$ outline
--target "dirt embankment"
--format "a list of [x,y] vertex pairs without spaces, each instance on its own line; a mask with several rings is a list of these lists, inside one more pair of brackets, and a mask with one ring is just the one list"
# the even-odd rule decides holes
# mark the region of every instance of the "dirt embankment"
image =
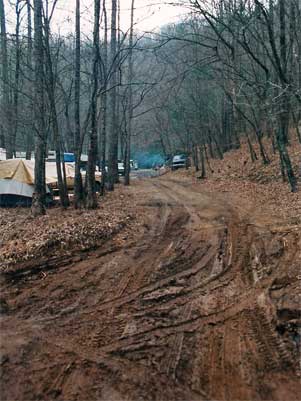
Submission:
[[[206,172],[207,178],[204,180],[197,179],[201,173],[195,173],[192,167],[188,174],[196,180],[203,190],[214,194],[222,192],[228,199],[233,201],[235,205],[241,205],[251,216],[257,210],[261,211],[261,220],[263,216],[263,208],[268,220],[272,217],[277,218],[285,224],[296,225],[301,225],[301,145],[292,133],[291,144],[288,149],[290,156],[294,172],[298,181],[299,192],[291,194],[288,182],[283,182],[280,168],[279,155],[272,150],[271,142],[265,138],[264,143],[265,149],[270,161],[269,165],[264,165],[261,160],[258,145],[254,144],[253,145],[259,159],[254,162],[251,161],[247,144],[243,142],[240,148],[226,153],[223,160],[215,159],[210,159],[209,166],[206,162]],[[183,175],[183,170],[178,172],[179,175]],[[185,171],[184,175],[188,175]]]
[[124,187],[120,186],[116,193],[107,193],[105,197],[99,199],[99,209],[90,211],[86,210],[75,210],[71,208],[64,210],[58,207],[49,208],[46,215],[36,218],[32,218],[29,208],[0,209],[0,270],[6,270],[17,265],[22,266],[25,261],[30,266],[35,259],[43,257],[47,260],[64,256],[71,258],[73,254],[83,254],[92,249],[100,246],[117,234],[122,231],[122,236],[126,241],[128,232],[136,229],[136,222],[134,218],[139,212],[133,193]]
[[263,214],[256,207],[253,215],[225,193],[208,193],[189,178],[179,178],[171,173],[159,179],[141,181],[129,189],[137,204],[139,229],[129,231],[127,240],[120,244],[123,233],[107,242],[102,247],[88,253],[85,258],[62,263],[58,261],[53,269],[33,268],[23,276],[18,268],[2,273],[1,362],[1,392],[3,400],[99,400],[108,401],[165,400],[298,400],[300,392],[300,294],[301,238],[299,229]]

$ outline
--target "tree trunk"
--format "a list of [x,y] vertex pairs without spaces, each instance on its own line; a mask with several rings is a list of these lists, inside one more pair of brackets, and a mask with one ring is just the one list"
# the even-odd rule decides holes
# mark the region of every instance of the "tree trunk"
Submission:
[[13,147],[12,142],[13,134],[12,115],[10,94],[9,79],[9,71],[7,49],[7,44],[6,21],[5,10],[3,0],[0,0],[0,15],[1,37],[1,50],[2,58],[1,62],[2,66],[2,75],[1,79],[2,83],[2,115],[2,128],[5,133],[0,135],[4,137],[6,150],[6,158],[9,159],[13,158]]
[[213,142],[214,141],[217,153],[220,160],[223,160],[224,156],[223,157],[223,152],[218,140],[214,134],[213,138]]
[[246,136],[247,134],[247,141],[248,145],[251,158],[251,161],[254,162],[258,159],[255,151],[253,147],[249,136],[247,132]]
[[18,125],[19,95],[19,88],[20,66],[20,58],[21,54],[20,39],[20,22],[21,24],[20,17],[21,11],[20,4],[20,0],[17,0],[15,5],[16,17],[15,42],[16,41],[15,48],[16,46],[15,55],[15,74],[13,94],[13,126],[11,143],[12,147],[13,154],[15,155],[16,149],[16,138],[18,129]]
[[46,16],[44,21],[45,37],[44,41],[45,45],[46,67],[46,75],[47,83],[46,85],[49,102],[50,113],[51,123],[53,134],[53,139],[56,155],[56,165],[58,182],[58,186],[61,206],[65,208],[69,206],[69,200],[68,195],[67,188],[64,184],[63,176],[62,172],[61,141],[59,130],[57,111],[56,105],[55,94],[55,80],[53,70],[53,66],[51,53],[49,40],[50,36],[50,30],[49,21]]
[[129,98],[128,105],[129,109],[128,118],[128,126],[126,138],[125,168],[125,173],[124,184],[129,186],[130,182],[130,172],[131,168],[130,164],[131,146],[132,127],[133,113],[133,89],[132,85],[134,72],[133,71],[133,41],[134,19],[134,10],[135,2],[136,1],[132,0],[131,5],[131,21],[129,43],[129,52],[128,59],[129,77],[128,81],[129,87]]
[[265,150],[262,140],[263,135],[261,131],[259,129],[255,129],[255,132],[256,136],[259,146],[260,152],[262,159],[262,161],[264,165],[268,165],[270,162],[270,160]]
[[201,176],[197,178],[201,179],[205,179],[206,177],[206,171],[205,162],[204,147],[202,144],[200,147],[200,151],[201,167]]
[[106,164],[107,130],[107,98],[108,60],[108,24],[107,17],[106,0],[103,0],[104,29],[103,58],[102,83],[101,106],[101,118],[100,141],[100,146],[101,152],[100,156],[101,162],[101,171],[102,175],[101,184],[101,195],[104,195],[105,191],[106,179],[107,172],[106,171]]
[[116,25],[117,9],[117,0],[112,0],[111,28],[110,54],[110,58],[111,76],[109,84],[111,88],[109,95],[109,106],[110,104],[109,113],[109,125],[108,158],[108,183],[107,187],[110,191],[114,190],[114,186],[116,178],[118,174],[118,136],[116,120],[116,96],[117,74],[116,58],[117,54],[117,29]]
[[46,194],[45,171],[45,164],[46,142],[47,137],[44,117],[45,113],[44,84],[44,62],[43,39],[42,16],[42,0],[34,0],[34,63],[35,67],[34,71],[35,75],[35,91],[34,114],[36,138],[35,151],[35,169],[34,192],[32,207],[32,212],[34,216],[45,214]]
[[195,172],[198,172],[199,170],[199,162],[198,153],[198,149],[197,145],[194,145],[193,148],[193,153],[192,151],[194,165],[195,167]]
[[[282,85],[281,92],[282,90],[281,96],[279,118],[279,129],[277,132],[277,143],[280,154],[280,157],[286,170],[287,176],[292,192],[297,192],[297,180],[294,173],[289,155],[287,151],[288,137],[289,120],[290,108],[290,101],[287,92],[286,84],[283,80],[281,75],[280,78]],[[287,57],[286,34],[286,15],[285,0],[279,0],[279,12],[280,34],[279,40],[280,42],[280,47],[281,67],[283,75],[286,76],[287,68]]]
[[[116,77],[118,85],[116,88],[116,116],[115,120],[116,130],[116,140],[117,142],[115,146],[116,160],[119,159],[123,160],[123,156],[119,154],[119,150],[121,139],[122,126],[121,109],[121,91],[119,86],[122,80],[121,61],[121,8],[120,6],[121,0],[117,0],[117,44],[115,64],[117,69],[116,73]],[[118,171],[118,165],[116,162],[115,167],[115,184],[121,183],[120,182]]]
[[301,144],[301,132],[299,122],[297,118],[295,113],[293,112],[292,114],[293,120],[295,127],[296,132],[299,143]]
[[33,46],[32,41],[32,33],[31,10],[31,1],[27,0],[27,72],[29,80],[28,88],[29,98],[29,106],[28,111],[29,127],[26,134],[26,159],[31,161],[31,155],[33,150],[34,144],[34,139],[33,135],[34,127],[32,123],[33,115],[32,111],[33,109],[33,94],[31,82],[32,80],[32,50]]
[[297,190],[297,180],[294,173],[289,155],[287,151],[287,148],[285,140],[286,124],[286,120],[282,121],[280,121],[280,127],[277,133],[277,143],[281,161],[283,163],[283,167],[285,168],[287,176],[290,186],[292,192],[296,192]]
[[89,142],[88,159],[87,174],[86,178],[87,184],[87,192],[86,207],[89,209],[93,209],[97,208],[96,188],[95,181],[95,175],[97,152],[97,100],[99,69],[100,50],[99,49],[99,34],[100,12],[100,0],[94,0],[94,19],[93,42],[93,71],[92,75],[93,79],[93,83],[91,105],[91,126]]
[[209,153],[211,158],[214,159],[215,157],[213,150],[212,141],[212,134],[210,128],[208,131],[208,137],[207,135],[209,149]]
[[74,208],[80,208],[83,206],[84,198],[84,191],[82,182],[82,178],[80,170],[81,153],[82,149],[81,136],[80,109],[80,76],[81,60],[80,27],[80,0],[76,0],[76,12],[75,35],[75,69],[74,92],[74,100],[75,112],[74,119],[75,121],[74,138],[75,170],[74,185]]
[[208,165],[210,172],[212,173],[214,172],[211,166],[210,161],[209,159],[206,145],[204,144],[203,146],[205,155],[205,159]]

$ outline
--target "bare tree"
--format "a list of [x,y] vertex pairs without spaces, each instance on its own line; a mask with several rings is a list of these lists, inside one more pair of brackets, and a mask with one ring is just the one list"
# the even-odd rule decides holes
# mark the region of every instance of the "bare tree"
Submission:
[[118,136],[116,118],[116,103],[117,69],[116,63],[117,53],[117,0],[112,0],[111,21],[110,55],[111,77],[109,83],[111,88],[109,94],[109,126],[108,149],[108,172],[107,176],[108,180],[107,187],[110,191],[114,190],[114,186],[118,172],[117,162],[118,158]]
[[100,52],[99,43],[99,35],[100,13],[100,0],[94,0],[94,19],[93,42],[93,65],[92,74],[93,84],[92,88],[91,109],[91,127],[89,141],[88,159],[87,178],[87,208],[92,209],[97,207],[96,191],[95,182],[95,173],[97,153],[97,99],[99,75]]
[[[52,127],[53,139],[55,148],[56,156],[56,166],[58,182],[58,186],[60,198],[61,206],[65,209],[69,204],[69,200],[66,186],[63,179],[62,165],[61,144],[61,138],[59,130],[57,107],[55,94],[56,86],[56,82],[50,45],[50,24],[51,16],[49,17],[48,9],[47,9],[46,13],[44,12],[44,34],[45,66],[45,87],[48,95],[49,103],[50,125]],[[48,1],[45,6],[48,7]]]
[[81,54],[81,39],[80,16],[80,0],[76,0],[76,6],[75,29],[75,47],[74,86],[74,104],[75,108],[74,121],[75,128],[74,129],[74,142],[75,164],[74,191],[74,204],[75,208],[83,207],[84,194],[83,189],[82,178],[80,170],[80,166],[82,149],[81,129],[80,110],[80,92],[81,88],[80,84]]
[[2,74],[2,93],[2,119],[1,127],[5,134],[1,134],[1,140],[2,144],[5,143],[6,151],[6,158],[10,160],[13,156],[13,145],[12,141],[13,137],[12,132],[12,108],[10,96],[9,70],[8,63],[7,43],[6,20],[4,4],[3,0],[0,0],[0,14],[1,34]]
[[128,67],[128,82],[129,88],[128,111],[128,120],[126,137],[125,156],[125,161],[124,165],[125,169],[125,177],[124,181],[125,185],[130,185],[130,173],[131,165],[130,167],[131,144],[132,129],[133,111],[133,78],[134,74],[133,63],[133,41],[134,19],[134,10],[135,2],[136,1],[132,0],[131,5],[131,20],[129,42]]
[[107,137],[107,99],[108,77],[108,20],[107,15],[106,0],[103,0],[104,31],[103,50],[102,54],[101,73],[102,89],[100,101],[101,102],[100,121],[100,133],[99,154],[101,162],[101,171],[102,175],[101,186],[101,193],[103,196],[105,191],[106,175],[107,175],[106,168],[106,159]]
[[26,143],[26,160],[30,160],[34,145],[34,135],[33,137],[34,126],[32,123],[33,111],[32,113],[33,107],[33,95],[32,86],[33,76],[32,53],[33,48],[32,39],[32,30],[31,7],[31,0],[27,0],[27,57],[26,55],[28,80],[27,85],[29,104],[28,110],[29,116],[29,126],[27,130]]
[[34,114],[36,138],[35,149],[35,180],[34,184],[35,190],[33,197],[32,210],[33,215],[37,216],[45,213],[46,193],[45,170],[45,160],[47,136],[45,122],[45,103],[44,92],[45,88],[44,83],[44,57],[43,34],[42,11],[42,0],[34,0],[34,42],[35,88],[35,103]]

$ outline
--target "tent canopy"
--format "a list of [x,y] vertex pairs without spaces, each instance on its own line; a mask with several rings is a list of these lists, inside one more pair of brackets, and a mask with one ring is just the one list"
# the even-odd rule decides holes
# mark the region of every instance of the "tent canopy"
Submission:
[[[9,159],[4,161],[0,161],[0,180],[5,179],[10,180],[14,180],[25,184],[34,185],[34,161],[32,160],[13,159]],[[57,173],[56,164],[51,162],[46,162],[46,184],[53,184],[58,181],[57,177]],[[66,178],[74,178],[74,167],[69,164],[65,164],[66,172]]]
[[19,159],[9,159],[4,161],[0,161],[0,179],[14,180],[21,183],[30,184],[34,184],[34,164],[30,161],[26,161]]
[[[34,190],[34,170],[35,164],[34,160],[12,159],[0,161],[0,206],[30,205]],[[57,182],[57,174],[56,163],[51,163],[46,163],[46,193],[50,192],[49,187],[51,186],[55,187]],[[66,170],[67,180],[74,180],[74,167],[69,164],[65,164]]]

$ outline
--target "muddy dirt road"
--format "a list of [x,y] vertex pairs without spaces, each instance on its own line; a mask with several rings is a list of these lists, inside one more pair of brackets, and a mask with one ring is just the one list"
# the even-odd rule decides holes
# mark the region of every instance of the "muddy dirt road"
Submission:
[[221,195],[206,195],[186,182],[176,181],[171,176],[142,181],[132,187],[146,213],[143,225],[129,240],[126,247],[118,247],[113,239],[100,249],[92,252],[84,258],[78,257],[29,266],[20,274],[20,269],[4,274],[1,279],[2,295],[8,303],[1,316],[1,396],[3,400],[90,400],[117,401],[156,400],[298,400],[301,394],[298,346],[300,340],[298,307],[300,303],[300,237],[297,229],[288,229],[272,222],[264,222],[254,214],[248,216],[241,206],[231,204]]

